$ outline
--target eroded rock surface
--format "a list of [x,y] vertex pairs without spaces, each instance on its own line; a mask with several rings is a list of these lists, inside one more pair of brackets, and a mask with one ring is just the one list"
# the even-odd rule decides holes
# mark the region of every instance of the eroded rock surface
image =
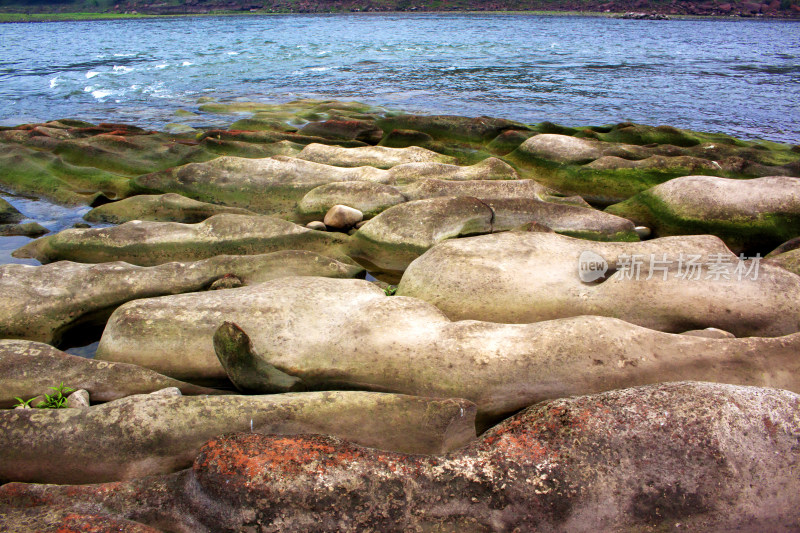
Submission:
[[[685,382],[642,387],[540,403],[504,422],[461,451],[436,457],[380,452],[327,436],[232,435],[212,440],[201,449],[192,469],[174,475],[122,483],[76,487],[12,484],[0,488],[0,502],[12,505],[12,514],[47,508],[106,514],[179,531],[243,531],[249,529],[304,531],[587,531],[683,529],[709,531],[794,531],[800,518],[798,503],[797,394],[779,390]],[[12,525],[17,515],[11,514],[3,523]]]
[[[197,293],[134,301],[120,307],[110,319],[98,348],[97,359],[138,364],[171,376],[191,379],[225,376],[218,355],[239,369],[229,375],[235,383],[269,381],[257,367],[274,370],[292,387],[298,384],[312,390],[363,388],[424,396],[465,398],[476,403],[481,421],[492,420],[540,400],[669,380],[697,379],[798,389],[800,334],[775,338],[713,339],[662,333],[608,317],[580,317],[527,324],[503,324],[473,321],[451,322],[439,309],[419,299],[389,295],[369,281],[310,278],[288,278],[219,293]],[[215,353],[214,335],[225,322],[232,322],[250,338],[248,348]],[[242,345],[233,338],[228,345]],[[321,314],[320,309],[336,310]]]
[[437,153],[427,149],[415,146],[404,148],[392,148],[381,146],[370,146],[349,148],[320,144],[309,144],[296,157],[300,159],[340,167],[361,167],[365,166],[386,169],[405,163],[442,163],[451,164],[455,163],[455,158]]
[[14,264],[0,265],[0,336],[7,338],[18,338],[58,344],[66,332],[75,327],[102,325],[115,308],[130,300],[204,290],[228,274],[236,278],[240,284],[254,284],[285,276],[306,275],[341,277],[355,277],[363,274],[363,269],[313,252],[292,250],[248,256],[218,256],[195,262],[173,262],[151,267],[142,267],[120,262],[89,264],[62,261],[38,267]]
[[142,266],[152,266],[174,261],[198,260],[225,254],[254,255],[286,250],[305,250],[324,254],[337,259],[343,259],[347,256],[345,245],[349,239],[342,235],[318,232],[275,217],[220,214],[197,224],[186,224],[167,222],[133,221],[114,227],[94,229],[69,229],[32,242],[14,252],[14,257],[33,257],[43,263],[66,260],[90,263],[100,263],[119,260]]
[[84,409],[0,410],[0,439],[6,460],[0,464],[0,479],[52,483],[86,483],[128,479],[175,471],[188,467],[205,441],[216,436],[234,432],[293,434],[318,433],[336,435],[371,447],[415,453],[440,453],[462,446],[475,437],[474,405],[467,401],[454,399],[432,399],[380,393],[335,391],[256,396],[186,396],[136,395]]
[[380,271],[391,273],[402,273],[412,261],[436,244],[449,239],[509,230],[530,222],[542,224],[558,232],[598,240],[639,240],[631,221],[585,207],[545,202],[536,198],[505,198],[493,199],[463,196],[459,197],[437,197],[403,203],[390,208],[367,222],[352,238],[351,255]]
[[143,220],[168,222],[197,223],[218,214],[226,213],[248,215],[255,215],[256,213],[242,208],[228,207],[196,201],[174,193],[159,195],[139,195],[98,207],[87,213],[84,217],[87,221],[119,224],[135,220]]
[[642,192],[626,201],[609,207],[607,211],[651,228],[656,236],[699,234],[711,234],[719,236],[735,252],[768,251],[783,242],[800,235],[800,179],[791,177],[775,176],[752,179],[730,179],[708,176],[687,176],[671,180]]
[[[596,243],[555,234],[509,232],[440,243],[409,265],[398,288],[398,294],[420,298],[432,303],[453,320],[472,319],[514,323],[532,322],[581,315],[611,316],[654,329],[677,333],[691,329],[714,327],[742,336],[778,336],[800,331],[800,278],[780,268],[753,260],[741,262],[718,238],[711,236],[668,237],[636,243]],[[592,264],[605,268],[588,282],[582,280],[579,266],[588,267]]]
[[222,394],[218,390],[202,387],[179,381],[135,365],[97,361],[65,353],[44,343],[21,340],[0,339],[0,408],[7,409],[16,404],[16,397],[26,399],[52,392],[49,388],[62,383],[74,389],[84,389],[89,393],[92,403],[107,402],[136,394],[144,394],[175,386],[185,395],[212,394]]

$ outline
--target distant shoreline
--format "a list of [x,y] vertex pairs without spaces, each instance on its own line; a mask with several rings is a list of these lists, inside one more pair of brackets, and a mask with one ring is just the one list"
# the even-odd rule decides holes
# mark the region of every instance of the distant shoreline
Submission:
[[[407,11],[378,11],[362,12],[342,11],[320,12],[280,12],[258,11],[253,12],[233,11],[225,11],[201,13],[169,13],[159,14],[137,13],[94,13],[90,12],[25,14],[21,13],[0,13],[0,23],[34,23],[88,21],[104,21],[142,19],[189,18],[223,16],[228,17],[239,16],[243,17],[297,15],[341,15],[345,14],[366,16],[373,15],[418,14],[449,14],[466,15],[470,14],[491,15],[573,16],[578,17],[622,18],[627,11],[614,12],[557,10],[426,10]],[[745,20],[767,20],[800,21],[800,16],[780,16],[762,15],[756,16],[720,15],[670,14],[669,18],[677,20],[694,19]],[[637,10],[636,13],[659,13],[659,10]]]

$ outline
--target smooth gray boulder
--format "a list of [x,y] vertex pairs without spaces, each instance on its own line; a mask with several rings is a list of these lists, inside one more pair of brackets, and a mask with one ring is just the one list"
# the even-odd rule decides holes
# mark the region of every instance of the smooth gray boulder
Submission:
[[7,409],[16,404],[16,397],[27,399],[51,392],[49,388],[62,383],[74,389],[86,389],[94,403],[107,402],[136,394],[143,394],[175,386],[187,395],[210,394],[225,394],[224,392],[179,381],[135,365],[98,361],[69,354],[43,343],[21,340],[7,340],[0,340],[0,408]]
[[531,179],[501,180],[468,180],[458,181],[443,179],[430,178],[423,180],[418,180],[404,186],[399,187],[400,191],[410,200],[415,200],[447,196],[470,196],[485,199],[544,199],[553,191]]
[[138,195],[94,208],[83,217],[86,221],[119,224],[135,220],[192,223],[197,223],[218,214],[228,213],[246,215],[257,214],[246,209],[217,205],[190,199],[174,193],[159,195]]
[[363,269],[313,252],[291,250],[250,256],[219,256],[195,262],[173,262],[151,267],[142,267],[121,262],[90,264],[62,261],[38,267],[10,264],[0,266],[0,336],[58,344],[65,333],[76,327],[102,325],[114,309],[128,301],[143,298],[205,290],[222,278],[232,275],[240,284],[254,284],[285,276],[302,275],[349,277],[363,276]]
[[189,467],[203,444],[211,438],[237,432],[280,434],[316,433],[335,435],[374,448],[413,453],[442,453],[462,446],[475,438],[474,405],[465,400],[420,398],[410,396],[354,391],[335,391],[256,396],[186,396],[136,395],[86,409],[26,410],[0,410],[0,440],[5,460],[0,463],[0,480],[11,481],[81,484],[129,479],[171,472]]
[[358,167],[367,166],[385,169],[406,163],[444,163],[451,164],[455,163],[455,158],[437,153],[427,149],[416,146],[404,148],[393,148],[381,146],[369,146],[350,148],[313,143],[304,147],[296,158],[339,167]]
[[362,212],[357,209],[343,205],[333,205],[325,215],[323,222],[327,228],[338,230],[345,230],[353,227],[363,220],[364,216]]
[[[635,243],[611,243],[589,242],[556,234],[510,232],[443,242],[409,264],[396,293],[423,299],[435,305],[453,320],[471,319],[510,323],[524,323],[584,315],[597,315],[614,317],[657,330],[679,333],[686,330],[713,327],[728,331],[739,337],[784,335],[800,331],[800,277],[774,266],[756,260],[740,261],[718,238],[711,236],[670,237]],[[578,271],[594,264],[603,265],[603,271]]]
[[374,270],[397,276],[414,260],[437,243],[450,239],[510,230],[530,222],[542,224],[560,233],[596,240],[639,241],[632,222],[594,209],[547,202],[534,198],[503,198],[497,199],[466,197],[437,197],[403,203],[390,208],[368,221],[352,238],[350,255]]
[[[268,377],[246,368],[271,368],[283,374],[284,386],[294,378],[308,390],[357,388],[425,396],[465,398],[476,403],[482,424],[541,400],[670,380],[699,379],[800,390],[800,334],[776,338],[714,339],[663,333],[607,317],[580,317],[527,324],[503,324],[470,320],[453,322],[434,306],[416,298],[386,295],[381,288],[367,281],[307,277],[283,279],[219,293],[197,293],[134,301],[118,309],[109,321],[98,349],[98,360],[133,362],[175,377],[225,376],[219,357],[228,358],[237,369],[230,377],[241,384],[243,376],[253,384]],[[213,337],[226,321],[234,324],[249,337],[250,345],[228,335],[217,339],[234,348],[216,354]]]
[[637,223],[651,228],[655,236],[663,236],[693,234],[711,234],[719,236],[735,253],[771,250],[783,242],[800,235],[800,178],[777,176],[748,179],[732,179],[710,176],[685,176],[676,178],[646,190],[623,202],[607,207],[607,212],[628,218]]
[[618,143],[613,143],[596,140],[557,134],[539,134],[528,139],[520,145],[514,153],[522,157],[540,159],[565,164],[583,164],[591,162],[605,156],[613,156],[625,159],[643,159],[652,155],[650,151],[642,146]]
[[[25,520],[24,512],[72,512],[73,519],[103,524],[114,519],[115,532],[129,519],[175,532],[262,531],[504,531],[565,533],[607,531],[793,532],[800,521],[797,431],[798,394],[778,390],[683,381],[544,402],[512,417],[463,449],[443,456],[423,456],[381,452],[323,435],[231,435],[215,439],[202,448],[191,470],[170,475],[119,483],[78,487],[12,484],[0,488],[0,501],[7,510],[0,523],[7,528]],[[47,523],[62,526],[64,519],[55,515]]]
[[339,234],[317,232],[285,220],[272,217],[220,214],[196,224],[165,222],[132,221],[115,227],[93,229],[68,229],[29,243],[13,253],[14,257],[32,257],[43,263],[66,260],[90,263],[121,261],[143,266],[152,266],[174,261],[188,261],[204,259],[225,254],[253,255],[286,250],[308,250],[342,260],[347,256],[345,246],[349,238]]
[[388,208],[408,200],[396,187],[384,184],[366,181],[351,181],[347,182],[333,183],[314,188],[301,199],[297,207],[297,219],[303,221],[321,221],[330,209],[335,205],[345,205],[361,211],[366,219],[371,218]]

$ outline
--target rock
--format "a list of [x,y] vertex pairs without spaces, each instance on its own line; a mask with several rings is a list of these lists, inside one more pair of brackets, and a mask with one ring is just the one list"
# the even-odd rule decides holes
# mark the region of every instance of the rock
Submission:
[[386,173],[370,167],[354,168],[341,168],[284,156],[279,156],[263,159],[251,159],[225,156],[203,163],[190,164],[165,171],[136,178],[135,183],[146,190],[164,192],[175,192],[200,201],[247,209],[260,213],[282,216],[290,216],[297,202],[308,192],[314,188],[329,183],[355,180],[378,181],[386,177]]
[[638,146],[618,143],[608,143],[596,140],[573,137],[567,135],[551,134],[544,133],[534,136],[523,142],[514,153],[521,157],[545,160],[565,164],[582,164],[591,162],[604,156],[614,156],[626,159],[643,159],[651,155],[647,150]]
[[383,183],[398,185],[408,184],[424,178],[430,178],[453,181],[498,180],[515,180],[519,178],[517,172],[507,163],[499,159],[490,157],[472,165],[464,166],[432,162],[408,163],[394,166],[388,171],[387,176]]
[[323,185],[313,189],[306,194],[298,204],[297,209],[297,219],[302,220],[312,220],[323,218],[332,207],[339,204],[349,206],[362,212],[365,218],[371,218],[390,207],[406,201],[406,196],[395,187],[379,183],[364,181],[351,181]]
[[73,228],[82,229],[86,229],[91,227],[91,225],[86,223],[78,222],[77,222],[72,225]]
[[16,224],[0,224],[0,236],[24,236],[34,238],[41,236],[50,232],[48,229],[35,222],[30,223]]
[[364,264],[368,265],[368,269],[399,275],[416,258],[436,243],[447,239],[492,232],[492,211],[490,207],[476,198],[468,197],[448,197],[421,200],[400,204],[388,209],[369,221],[353,236],[350,255]]
[[182,396],[181,390],[176,387],[169,387],[162,389],[149,393],[150,396],[163,397],[175,397]]
[[363,276],[363,269],[312,252],[300,251],[285,251],[253,256],[219,256],[195,262],[183,263],[168,263],[152,267],[140,267],[120,262],[93,264],[82,264],[63,261],[39,267],[15,264],[0,265],[0,337],[17,338],[59,344],[66,333],[73,329],[90,326],[102,326],[115,308],[130,300],[202,290],[216,283],[218,288],[222,283],[230,285],[234,278],[241,284],[252,284],[290,275],[317,275],[339,277]]
[[373,144],[380,142],[383,136],[383,132],[373,121],[353,120],[344,121],[340,120],[330,120],[321,122],[309,122],[300,129],[300,133],[306,135],[323,137],[332,139],[357,140]]
[[90,407],[90,396],[88,392],[84,389],[79,389],[72,393],[67,397],[67,408],[86,408]]
[[800,276],[800,237],[790,240],[778,247],[767,255],[765,263],[777,266],[785,269]]
[[241,287],[246,284],[238,277],[231,274],[227,274],[213,282],[209,288],[209,290],[219,290],[235,288]]
[[416,200],[449,196],[470,196],[482,199],[543,199],[549,195],[550,190],[533,180],[475,180],[453,181],[445,179],[430,179],[418,180],[408,185],[399,188],[409,200]]
[[639,237],[641,238],[639,239],[645,239],[649,238],[652,234],[652,230],[649,228],[645,226],[636,226],[634,229]]
[[[510,324],[470,321],[451,322],[437,307],[416,298],[389,295],[369,281],[308,278],[283,279],[220,293],[198,293],[134,301],[117,310],[105,330],[98,349],[97,360],[132,362],[169,375],[195,380],[224,377],[224,367],[235,368],[228,376],[244,390],[266,392],[284,387],[314,390],[363,388],[424,396],[465,398],[476,403],[481,424],[541,400],[669,380],[695,379],[758,385],[800,390],[799,334],[776,338],[711,339],[657,332],[613,318],[584,316],[529,324]],[[249,336],[249,344],[240,336],[218,331],[228,321]],[[215,351],[214,334],[221,343],[228,348]]]
[[367,221],[366,220],[362,220],[355,225],[354,229],[358,230],[359,229],[365,225]]
[[0,409],[7,409],[17,403],[15,397],[28,399],[48,391],[50,387],[62,382],[72,388],[86,390],[95,403],[107,402],[136,394],[143,394],[169,387],[177,387],[187,395],[210,394],[225,394],[223,392],[182,382],[135,365],[98,361],[68,354],[45,344],[31,341],[0,339]]
[[140,220],[170,222],[195,223],[201,222],[214,215],[225,213],[248,215],[257,214],[246,209],[223,206],[196,201],[174,193],[159,195],[139,195],[97,207],[84,216],[87,221],[119,224],[135,220]]
[[26,217],[4,199],[0,198],[0,224],[14,224],[23,220]]
[[545,402],[519,413],[462,450],[442,456],[417,456],[372,450],[329,436],[230,435],[214,439],[202,448],[191,469],[170,475],[110,484],[67,487],[13,483],[0,487],[0,501],[7,510],[0,521],[5,529],[18,523],[20,514],[77,510],[122,523],[128,519],[174,531],[369,531],[647,531],[683,529],[690,531],[793,531],[799,519],[796,432],[797,394],[779,390],[688,382],[663,384]]
[[[611,316],[657,330],[675,332],[713,327],[729,331],[738,337],[786,335],[800,330],[800,278],[779,268],[753,260],[742,262],[714,236],[669,237],[634,243],[592,243],[555,234],[510,232],[444,242],[434,247],[409,265],[399,285],[398,294],[423,299],[435,305],[453,320],[484,320],[509,323],[525,323],[581,315]],[[593,264],[600,265],[592,271],[587,270]]]
[[313,143],[308,145],[296,156],[300,159],[340,167],[358,167],[367,166],[386,169],[402,164],[419,162],[430,163],[442,163],[451,164],[455,163],[454,158],[431,151],[427,149],[415,146],[404,148],[392,148],[380,146],[370,146],[350,148]]
[[735,252],[766,251],[800,234],[800,181],[796,178],[776,176],[745,180],[721,178],[710,176],[686,176],[671,180],[640,193],[627,201],[608,207],[607,212],[628,218],[639,224],[652,228],[655,236],[694,234],[711,234],[719,236]]
[[508,230],[518,227],[528,222],[536,222],[552,228],[556,232],[597,240],[638,240],[631,222],[619,217],[611,217],[594,209],[544,202],[534,198],[480,199],[473,197],[438,197],[404,203],[390,208],[369,221],[354,235],[350,254],[375,270],[395,275],[402,272],[415,259],[436,244],[448,239]]
[[13,257],[32,257],[44,263],[62,260],[96,263],[121,260],[135,265],[152,266],[174,261],[188,261],[204,259],[224,254],[252,255],[285,250],[306,250],[325,254],[338,259],[345,259],[347,238],[337,234],[317,232],[274,217],[220,214],[196,224],[165,222],[132,221],[119,226],[81,230],[71,229],[31,242],[13,253]]
[[[436,162],[417,162],[398,164],[387,170],[366,166],[351,168],[318,163],[290,157],[278,156],[264,159],[250,159],[238,157],[221,157],[211,161],[191,164],[161,172],[138,177],[134,180],[137,186],[144,190],[159,192],[173,192],[205,202],[248,209],[260,213],[291,217],[298,202],[314,188],[344,182],[366,182],[391,185],[404,184],[428,177],[435,177],[453,180],[514,179],[518,176],[511,166],[495,158],[490,158],[470,166],[460,166]],[[387,154],[390,159],[402,162],[403,155]],[[369,162],[380,154],[361,153]]]
[[363,220],[364,216],[362,212],[357,209],[352,208],[345,205],[333,205],[326,214],[323,222],[327,228],[331,228],[337,230],[345,230],[354,226]]
[[732,333],[715,328],[707,328],[699,330],[692,330],[681,333],[683,335],[710,338],[720,339],[727,338],[736,338]]
[[0,517],[0,524],[7,533],[28,533],[34,531],[43,533],[68,532],[110,531],[122,533],[161,533],[161,529],[156,529],[131,520],[122,519],[112,516],[107,512],[82,513],[73,509],[57,510],[42,506],[29,509],[5,509]]
[[417,115],[400,114],[384,118],[378,121],[378,125],[385,131],[401,130],[422,132],[437,140],[463,142],[482,144],[490,141],[502,133],[509,130],[529,130],[530,127],[522,123],[482,116],[477,118],[442,115]]
[[128,479],[176,471],[190,466],[203,443],[213,437],[233,432],[292,434],[309,432],[336,435],[371,447],[416,453],[440,453],[462,446],[475,437],[473,404],[458,399],[434,400],[400,395],[353,391],[349,392],[316,392],[261,396],[194,396],[136,395],[86,409],[0,411],[0,439],[6,460],[0,464],[0,479],[17,481],[55,483],[91,483]]
[[379,144],[380,146],[384,146],[398,148],[403,148],[413,146],[419,146],[424,147],[433,143],[434,138],[426,133],[412,130],[394,129],[386,134]]
[[310,222],[306,225],[306,227],[313,230],[322,231],[327,231],[327,228],[323,222],[315,220]]

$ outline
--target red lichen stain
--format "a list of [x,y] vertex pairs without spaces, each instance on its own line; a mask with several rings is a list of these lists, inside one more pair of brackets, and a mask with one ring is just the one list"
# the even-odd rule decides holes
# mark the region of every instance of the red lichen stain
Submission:
[[59,533],[107,533],[112,531],[116,532],[131,533],[157,533],[157,530],[148,526],[113,517],[91,514],[82,514],[72,513],[64,516],[62,522],[57,531]]
[[764,416],[763,421],[765,428],[770,437],[774,439],[777,435],[778,431],[778,427],[768,416]]
[[16,507],[35,507],[52,503],[53,499],[49,493],[42,493],[33,489],[30,485],[23,483],[10,483],[0,487],[0,503],[12,504]]

